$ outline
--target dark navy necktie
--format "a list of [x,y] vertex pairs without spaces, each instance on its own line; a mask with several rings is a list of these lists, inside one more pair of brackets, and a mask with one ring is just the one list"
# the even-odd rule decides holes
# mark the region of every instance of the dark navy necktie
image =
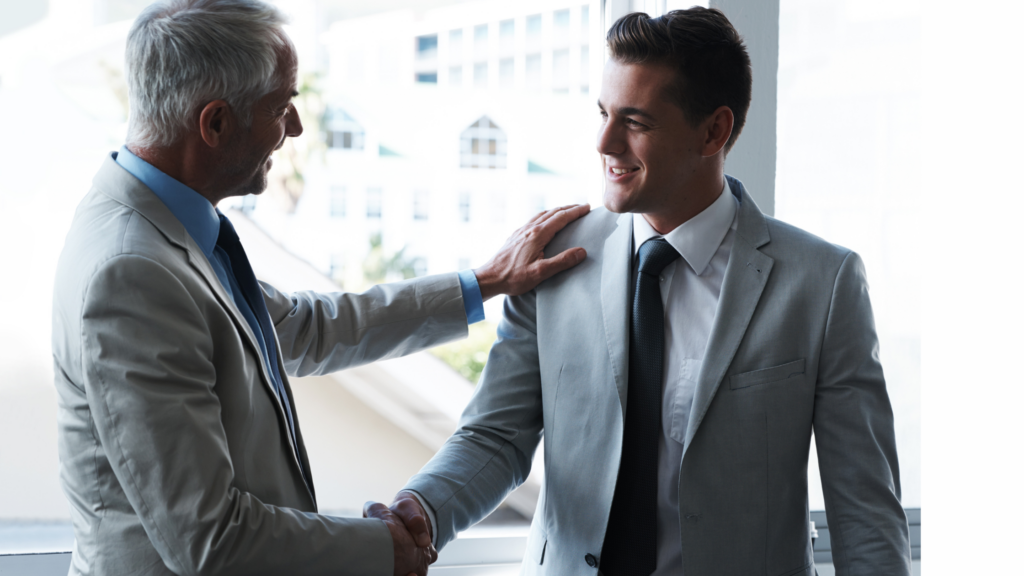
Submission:
[[668,242],[660,237],[645,242],[639,249],[639,269],[636,279],[631,315],[628,383],[622,456],[599,568],[604,576],[648,576],[655,570],[657,561],[657,519],[658,451],[662,411],[662,381],[664,350],[664,313],[660,285],[660,276],[664,268],[681,256]]
[[[243,313],[259,342],[270,374],[275,393],[285,412],[289,437],[298,455],[298,446],[293,411],[280,374],[274,328],[262,292],[245,252],[231,223],[226,217],[220,216],[220,232],[216,245],[226,253],[230,262],[229,273],[233,275],[248,307],[251,315]],[[300,459],[299,463],[305,482],[310,483]],[[255,318],[256,325],[252,325]]]

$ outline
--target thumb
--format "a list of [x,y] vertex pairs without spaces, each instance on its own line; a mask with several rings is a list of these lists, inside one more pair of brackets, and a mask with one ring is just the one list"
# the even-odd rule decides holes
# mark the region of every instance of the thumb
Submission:
[[402,498],[393,505],[392,510],[404,523],[407,529],[413,537],[419,547],[424,548],[428,547],[431,543],[430,528],[429,521],[418,502],[408,498]]
[[557,255],[547,259],[539,260],[536,264],[539,276],[541,281],[545,280],[559,273],[575,266],[582,262],[586,257],[586,250],[579,247],[568,249]]

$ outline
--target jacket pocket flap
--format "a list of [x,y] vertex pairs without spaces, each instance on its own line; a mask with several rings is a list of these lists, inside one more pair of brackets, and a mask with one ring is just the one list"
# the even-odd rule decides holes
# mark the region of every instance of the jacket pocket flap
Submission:
[[784,380],[793,376],[803,374],[805,370],[805,359],[800,359],[795,361],[769,368],[761,369],[734,375],[730,377],[730,389],[734,390],[777,381]]

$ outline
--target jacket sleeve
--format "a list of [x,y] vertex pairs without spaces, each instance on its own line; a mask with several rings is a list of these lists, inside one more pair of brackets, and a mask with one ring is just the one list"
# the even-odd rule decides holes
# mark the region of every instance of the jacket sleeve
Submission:
[[404,489],[414,491],[425,499],[436,515],[436,548],[441,549],[460,532],[478,522],[497,507],[509,493],[525,481],[530,472],[533,457],[542,434],[543,414],[536,328],[536,293],[530,292],[521,296],[506,298],[503,317],[498,328],[498,338],[492,348],[479,384],[460,421],[458,429],[419,473],[411,478]]
[[911,562],[908,523],[900,501],[900,487],[893,418],[878,352],[878,345],[863,264],[858,255],[850,252],[837,273],[820,356],[813,422],[833,558],[837,575],[909,575]]
[[331,293],[299,292],[288,294],[277,290],[268,284],[261,283],[270,315],[278,335],[285,371],[294,376],[319,375],[380,360],[402,356],[464,337],[468,334],[468,324],[458,274],[453,273],[378,285],[360,294],[340,292]]
[[393,549],[388,528],[378,520],[338,518],[269,505],[237,487],[225,432],[220,419],[221,405],[215,390],[217,376],[212,359],[216,347],[196,301],[172,273],[155,261],[135,255],[121,255],[103,263],[90,280],[84,296],[81,336],[84,385],[96,432],[118,482],[165,565],[176,574],[392,574]]

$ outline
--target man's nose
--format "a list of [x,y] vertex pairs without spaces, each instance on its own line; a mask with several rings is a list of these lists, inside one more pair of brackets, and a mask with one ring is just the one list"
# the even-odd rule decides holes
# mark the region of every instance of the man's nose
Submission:
[[597,137],[597,151],[603,155],[614,155],[623,153],[625,150],[625,144],[620,131],[612,121],[606,121],[599,129]]
[[298,112],[294,105],[290,105],[290,108],[286,122],[286,136],[291,137],[297,137],[303,133],[303,127]]

